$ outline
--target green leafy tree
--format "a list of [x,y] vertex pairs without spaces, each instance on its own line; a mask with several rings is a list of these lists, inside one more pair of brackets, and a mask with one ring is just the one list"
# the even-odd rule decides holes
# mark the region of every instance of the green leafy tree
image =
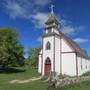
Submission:
[[30,66],[35,67],[39,66],[38,65],[38,57],[40,49],[41,48],[30,48],[28,52],[29,56]]
[[10,66],[23,65],[24,65],[24,51],[23,47],[19,42],[18,37],[18,33],[16,31],[9,28],[2,28],[4,29],[0,29],[0,65],[4,67]]

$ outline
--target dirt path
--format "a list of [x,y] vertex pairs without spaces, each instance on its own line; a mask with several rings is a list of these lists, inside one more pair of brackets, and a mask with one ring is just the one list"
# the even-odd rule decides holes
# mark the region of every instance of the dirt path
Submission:
[[30,79],[24,80],[13,80],[8,82],[12,84],[16,83],[23,84],[23,83],[27,83],[39,80],[43,77],[39,76],[41,77],[34,77]]

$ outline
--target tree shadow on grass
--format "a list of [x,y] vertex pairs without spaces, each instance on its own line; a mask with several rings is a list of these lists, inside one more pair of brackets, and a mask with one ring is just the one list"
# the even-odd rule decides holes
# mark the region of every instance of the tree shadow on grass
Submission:
[[4,68],[0,67],[0,73],[10,74],[11,73],[21,73],[27,71],[24,69],[19,69],[11,67]]

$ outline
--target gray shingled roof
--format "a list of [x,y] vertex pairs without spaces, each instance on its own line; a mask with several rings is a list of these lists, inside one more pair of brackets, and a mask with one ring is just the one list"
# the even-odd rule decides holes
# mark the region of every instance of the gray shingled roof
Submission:
[[85,50],[81,49],[79,45],[71,39],[65,35],[65,34],[60,31],[60,35],[68,42],[66,43],[69,43],[75,51],[75,53],[76,51],[78,55],[88,59],[90,59],[90,58]]
[[47,24],[51,24],[55,22],[57,24],[59,24],[59,22],[53,12],[53,14],[50,13],[48,20],[44,23]]

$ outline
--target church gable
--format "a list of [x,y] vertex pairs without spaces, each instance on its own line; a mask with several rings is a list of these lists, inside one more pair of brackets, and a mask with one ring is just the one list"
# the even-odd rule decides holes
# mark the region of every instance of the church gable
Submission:
[[[64,33],[61,32],[61,31],[59,31],[60,35],[62,37],[62,39],[64,39],[64,41],[66,41],[66,43],[67,43],[68,47],[70,47],[73,52],[75,51],[77,53],[78,56],[86,58],[90,60],[90,57],[88,55],[86,51],[80,48],[80,46],[75,42],[64,34]],[[65,50],[66,48],[64,48],[64,47],[67,47],[64,45],[63,50]],[[64,43],[64,44],[66,44]]]
[[74,52],[73,48],[69,45],[71,44],[68,44],[68,43],[63,37],[61,40],[62,52]]

